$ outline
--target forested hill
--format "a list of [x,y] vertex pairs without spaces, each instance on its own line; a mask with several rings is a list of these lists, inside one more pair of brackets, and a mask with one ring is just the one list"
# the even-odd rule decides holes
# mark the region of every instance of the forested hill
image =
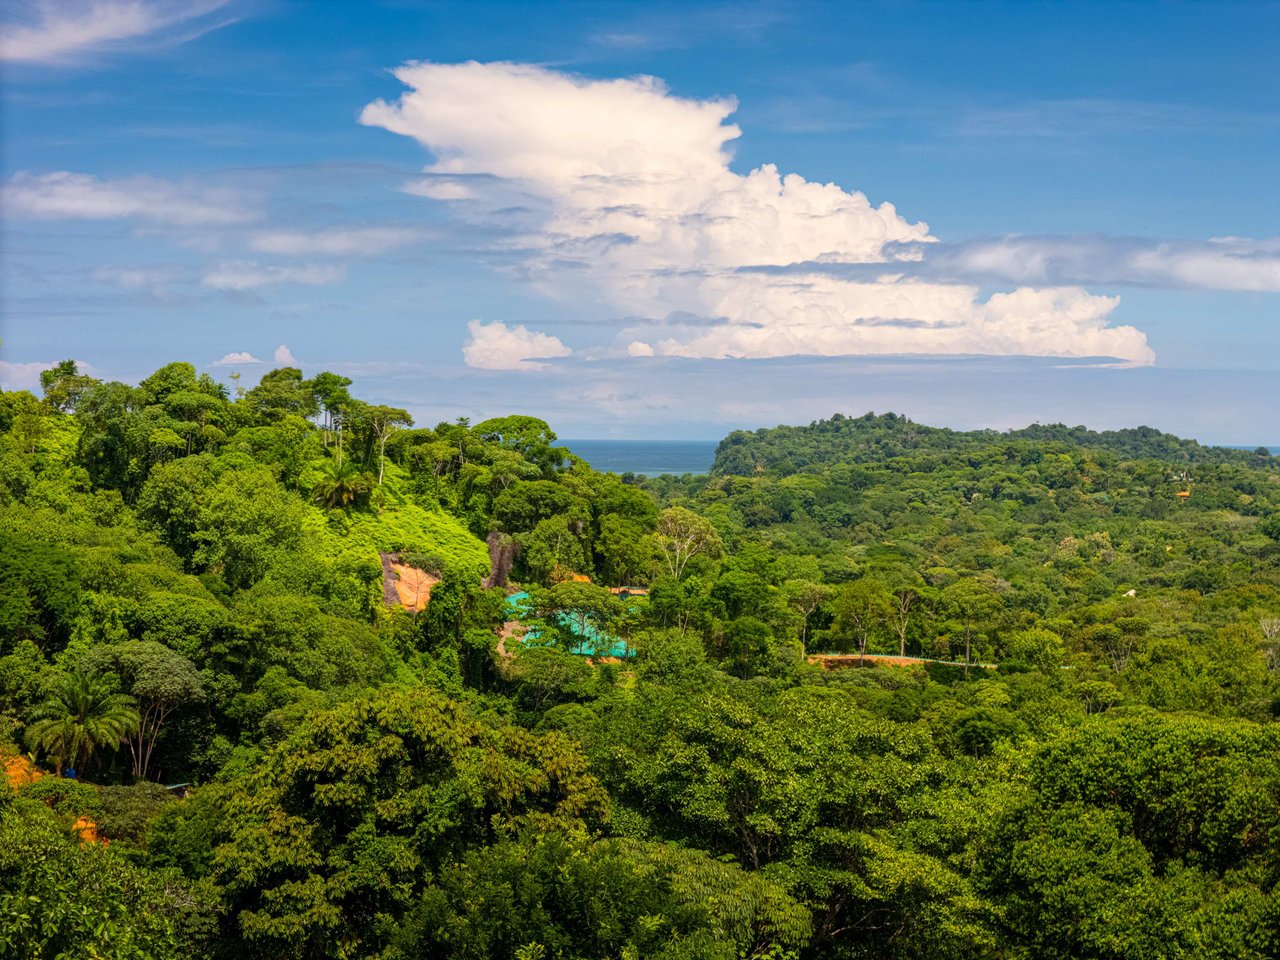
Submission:
[[1009,434],[934,431],[888,415],[732,436],[722,448],[718,475],[640,478],[598,472],[560,446],[550,425],[527,415],[415,425],[406,411],[361,401],[343,376],[282,367],[241,388],[173,362],[134,385],[88,378],[69,360],[43,373],[41,393],[0,392],[0,959],[109,956],[115,960],[986,960],[1275,960],[1280,940],[1280,460],[1204,448],[1145,430],[1100,435],[1045,427]]
[[831,419],[815,421],[806,426],[780,426],[770,429],[732,432],[719,444],[711,473],[721,475],[750,475],[761,472],[784,474],[837,463],[862,464],[923,452],[931,456],[1000,447],[1023,452],[1052,453],[1076,450],[1104,451],[1125,459],[1156,459],[1172,465],[1190,465],[1232,463],[1247,464],[1271,459],[1265,448],[1253,452],[1203,445],[1146,427],[1100,432],[1060,424],[1036,425],[1003,432],[992,430],[961,431],[925,426],[893,413],[852,418],[836,413]]

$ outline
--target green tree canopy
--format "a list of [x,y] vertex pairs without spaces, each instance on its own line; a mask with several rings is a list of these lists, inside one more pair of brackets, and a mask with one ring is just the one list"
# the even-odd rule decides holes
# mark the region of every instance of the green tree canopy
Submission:
[[80,769],[99,747],[115,748],[139,728],[139,717],[133,698],[116,692],[112,683],[104,675],[77,671],[65,676],[47,699],[35,708],[26,735],[29,746],[39,749],[51,758],[59,772],[68,764]]
[[204,700],[205,693],[200,674],[188,659],[155,641],[130,641],[90,650],[81,666],[89,672],[112,672],[121,678],[137,704],[139,721],[129,744],[133,760],[133,776],[144,780],[152,773],[156,745],[164,725],[173,712],[185,706],[193,706]]

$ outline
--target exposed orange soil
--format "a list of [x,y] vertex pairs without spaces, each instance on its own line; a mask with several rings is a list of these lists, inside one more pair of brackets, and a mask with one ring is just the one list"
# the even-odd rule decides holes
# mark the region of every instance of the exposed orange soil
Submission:
[[440,580],[419,569],[400,564],[392,563],[391,568],[397,576],[395,586],[400,602],[406,609],[415,613],[425,609],[429,601],[432,589]]
[[[0,757],[6,778],[10,786],[15,790],[31,784],[48,775],[39,769],[24,757],[19,755]],[[108,841],[99,837],[95,820],[82,816],[76,819],[71,829],[80,839],[82,843],[101,843],[105,845]]]

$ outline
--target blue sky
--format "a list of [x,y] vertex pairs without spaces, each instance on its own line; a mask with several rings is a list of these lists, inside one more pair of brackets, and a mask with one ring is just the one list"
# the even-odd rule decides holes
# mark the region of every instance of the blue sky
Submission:
[[52,0],[4,5],[0,163],[3,167],[0,383],[30,387],[41,368],[70,355],[103,377],[135,380],[174,358],[250,382],[279,361],[352,375],[362,396],[407,407],[423,422],[522,411],[547,418],[562,436],[718,437],[728,429],[890,409],[938,425],[1011,427],[1041,420],[1114,427],[1146,424],[1220,443],[1280,442],[1280,70],[1280,4],[774,3],[303,3],[280,0]]

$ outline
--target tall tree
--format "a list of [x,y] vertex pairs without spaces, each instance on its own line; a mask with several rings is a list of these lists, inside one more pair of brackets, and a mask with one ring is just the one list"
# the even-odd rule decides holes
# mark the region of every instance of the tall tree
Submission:
[[545,421],[526,415],[513,415],[488,419],[476,425],[472,432],[483,439],[498,443],[507,448],[518,452],[524,459],[537,466],[544,474],[549,475],[565,458],[568,452],[565,448],[553,446],[557,437]]
[[608,796],[591,774],[577,741],[557,731],[540,735],[474,715],[468,707],[428,690],[386,689],[306,716],[252,772],[232,786],[215,868],[227,908],[224,930],[229,955],[298,958],[391,956],[386,941],[440,875],[466,851],[527,828],[582,835],[606,816]]
[[966,674],[972,661],[972,640],[975,629],[990,622],[1002,605],[1001,598],[989,588],[974,579],[964,579],[956,582],[943,589],[939,598],[946,613],[960,624],[964,640]]
[[305,418],[315,415],[319,405],[311,383],[303,379],[301,371],[294,367],[285,367],[270,371],[263,376],[259,384],[248,391],[241,402],[246,405],[254,419],[262,423],[273,423],[292,413]]
[[65,676],[49,698],[35,708],[32,722],[25,731],[28,745],[46,752],[53,760],[59,775],[68,761],[78,768],[100,747],[115,747],[138,729],[140,720],[133,698],[117,692],[107,678],[99,674],[76,671]]
[[704,554],[711,556],[719,555],[722,545],[720,537],[711,523],[683,506],[666,508],[660,515],[655,540],[669,574],[677,581],[681,578],[689,562],[693,557]]
[[351,400],[348,390],[352,383],[351,379],[328,371],[324,371],[316,375],[311,381],[312,390],[323,412],[324,417],[322,425],[325,446],[328,446],[330,430],[334,428],[342,410]]
[[41,372],[40,381],[46,403],[57,411],[66,413],[73,412],[77,407],[80,400],[89,389],[99,382],[93,378],[79,373],[77,364],[72,360],[64,360],[50,369]]
[[850,636],[854,639],[860,655],[865,657],[871,635],[891,621],[893,599],[882,583],[874,578],[864,577],[842,587],[831,607],[833,618],[830,635],[839,642]]
[[160,643],[152,641],[129,641],[92,650],[82,664],[89,670],[117,673],[128,686],[139,707],[139,724],[128,741],[133,762],[132,771],[135,778],[146,779],[151,769],[156,745],[165,722],[179,708],[201,702],[205,696],[200,674],[189,660]]
[[385,468],[385,448],[387,440],[396,429],[413,425],[413,418],[404,409],[380,406],[369,406],[365,412],[371,430],[379,445],[379,461],[378,484],[382,485]]
[[81,428],[78,449],[78,458],[96,485],[120,490],[128,498],[132,494],[135,482],[140,481],[135,446],[131,443],[130,430],[137,406],[135,390],[122,382],[96,383],[77,402],[76,413]]
[[892,592],[891,618],[899,640],[899,656],[906,656],[906,640],[911,621],[913,609],[921,597],[921,591],[918,587],[908,584],[900,584]]
[[810,618],[831,595],[831,589],[822,584],[804,579],[791,579],[784,584],[784,592],[788,603],[801,617],[800,639],[802,650],[807,650],[807,638]]

